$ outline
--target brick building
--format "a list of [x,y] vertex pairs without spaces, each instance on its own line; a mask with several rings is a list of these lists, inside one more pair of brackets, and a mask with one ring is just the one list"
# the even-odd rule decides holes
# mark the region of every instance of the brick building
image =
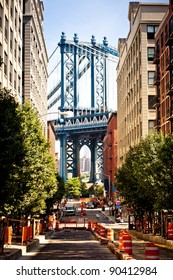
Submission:
[[155,58],[154,62],[156,65],[156,74],[155,78],[156,92],[156,113],[157,111],[156,124],[157,130],[166,133],[173,133],[173,0],[169,0],[169,9],[160,25],[155,37],[156,44],[155,45]]
[[[110,197],[113,197],[114,187],[115,174],[117,171],[117,113],[112,113],[109,119],[107,129],[107,133],[104,139],[104,180],[105,190],[107,191],[107,195]],[[110,189],[109,187],[110,185]]]

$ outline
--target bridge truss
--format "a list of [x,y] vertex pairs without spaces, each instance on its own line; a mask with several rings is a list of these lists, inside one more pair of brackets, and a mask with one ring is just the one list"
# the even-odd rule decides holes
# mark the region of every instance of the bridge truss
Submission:
[[[55,121],[56,140],[60,140],[60,174],[65,181],[70,173],[72,177],[80,176],[80,150],[85,144],[91,150],[91,164],[90,181],[95,182],[97,173],[103,174],[103,140],[107,130],[107,123],[112,110],[108,104],[109,98],[109,76],[108,65],[109,61],[117,63],[119,54],[115,48],[109,47],[105,36],[102,44],[97,44],[93,35],[90,43],[80,42],[76,33],[72,41],[66,40],[66,36],[63,32],[58,46],[53,53],[51,59],[57,50],[60,49],[60,63],[57,64],[50,73],[50,75],[54,72],[58,65],[60,65],[60,79],[48,94],[48,113],[58,109],[59,114]],[[85,81],[86,77],[89,81],[86,86]]]

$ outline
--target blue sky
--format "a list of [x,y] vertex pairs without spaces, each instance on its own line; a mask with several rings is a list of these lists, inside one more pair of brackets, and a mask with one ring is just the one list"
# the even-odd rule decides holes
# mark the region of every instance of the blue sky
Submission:
[[[61,33],[64,31],[68,40],[73,40],[74,33],[78,33],[79,41],[85,41],[90,42],[91,36],[95,35],[97,43],[102,43],[104,35],[108,40],[109,45],[112,46],[117,47],[118,38],[128,37],[127,36],[129,29],[128,13],[129,1],[127,0],[84,0],[86,1],[78,0],[43,0],[44,6],[44,33],[49,57],[60,40]],[[145,0],[141,2],[158,2],[169,3],[169,0]]]

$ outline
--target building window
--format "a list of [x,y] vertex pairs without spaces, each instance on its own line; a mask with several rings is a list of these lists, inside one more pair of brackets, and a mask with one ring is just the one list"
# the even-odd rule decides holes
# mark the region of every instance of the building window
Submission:
[[155,71],[148,71],[148,85],[154,85],[155,75]]
[[21,18],[19,16],[19,24],[18,29],[20,36],[21,34]]
[[148,109],[152,109],[153,111],[154,107],[155,101],[155,96],[151,95],[149,95],[148,98]]
[[12,19],[13,17],[13,12],[14,0],[11,0],[10,13]]
[[169,22],[169,36],[173,31],[173,18],[172,16]]
[[148,61],[153,61],[155,56],[155,48],[153,47],[148,47],[147,52],[148,50]]
[[15,91],[16,89],[17,81],[16,83],[17,77],[17,73],[15,69],[14,72],[14,87]]
[[11,28],[10,29],[10,48],[12,51],[13,47],[13,32]]
[[14,56],[16,60],[17,57],[17,41],[15,39],[14,52]]
[[4,54],[4,74],[7,75],[7,69],[8,57],[5,51]]
[[21,81],[21,77],[19,75],[18,77],[18,93],[20,93]]
[[148,120],[148,130],[149,132],[154,130],[156,123],[156,121],[154,120]]
[[[3,56],[2,58],[3,54],[2,45],[0,42],[0,61],[2,64],[3,60]],[[1,63],[0,68],[2,65]]]
[[3,8],[1,4],[0,5],[0,28],[2,28],[2,24],[3,14]]
[[8,29],[9,23],[7,18],[5,15],[5,39],[8,40]]
[[154,39],[155,34],[158,28],[158,26],[151,25],[147,25],[147,39]]
[[21,59],[21,49],[19,45],[18,50],[18,61],[20,65]]
[[170,73],[170,82],[172,88],[173,85],[173,70],[171,70]]
[[15,27],[17,30],[17,9],[15,7]]
[[12,62],[10,60],[10,66],[9,79],[12,84]]

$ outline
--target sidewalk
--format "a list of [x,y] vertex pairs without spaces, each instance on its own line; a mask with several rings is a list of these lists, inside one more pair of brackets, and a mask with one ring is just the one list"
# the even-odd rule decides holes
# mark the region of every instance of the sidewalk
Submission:
[[44,235],[40,235],[35,239],[30,242],[27,243],[27,245],[23,246],[19,244],[20,245],[14,244],[16,245],[4,245],[4,250],[3,254],[0,254],[0,260],[16,260],[20,258],[21,256],[27,252],[33,251],[31,250],[39,245],[40,241],[50,237],[49,236],[54,232],[52,230]]
[[126,228],[130,234],[132,239],[132,257],[137,260],[144,260],[145,258],[145,244],[149,242],[150,243],[154,243],[159,249],[159,259],[162,260],[173,260],[173,240],[167,240],[160,236],[155,236],[151,234],[145,234],[141,232],[138,232],[134,230],[128,230],[128,224],[127,222],[121,223],[117,223],[115,222],[115,218],[109,214],[109,210],[101,211],[101,213],[109,219],[113,224],[112,225],[113,230],[114,228],[115,235],[114,233],[115,239],[112,243],[113,244],[109,243],[108,245],[110,249],[115,251],[114,253],[118,255],[120,259],[126,259],[127,255],[123,252],[118,250],[119,241],[118,243],[119,233],[120,229],[124,229],[126,226]]

